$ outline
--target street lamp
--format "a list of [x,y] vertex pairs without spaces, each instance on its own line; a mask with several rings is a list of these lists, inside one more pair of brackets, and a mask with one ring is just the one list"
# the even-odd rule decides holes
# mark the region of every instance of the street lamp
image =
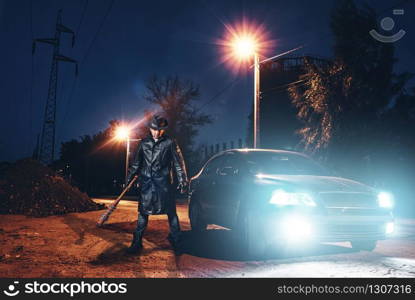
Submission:
[[254,148],[259,147],[260,143],[260,125],[259,121],[260,111],[260,104],[259,106],[260,98],[260,66],[258,50],[258,44],[255,38],[247,34],[240,36],[236,35],[231,43],[233,51],[237,58],[243,60],[248,59],[253,56],[254,62],[254,121],[253,144]]
[[253,147],[256,148],[260,147],[260,66],[261,64],[275,59],[293,52],[304,47],[302,46],[296,48],[260,61],[260,53],[270,48],[274,43],[274,41],[266,39],[266,34],[263,27],[248,26],[250,25],[245,22],[241,24],[243,25],[238,27],[227,26],[227,30],[231,33],[232,38],[219,43],[225,46],[230,47],[231,51],[226,53],[226,60],[233,58],[237,58],[239,61],[248,60],[252,57],[254,62],[253,66],[254,70],[254,122],[253,143]]
[[130,138],[130,130],[131,129],[126,126],[120,126],[116,129],[115,134],[115,138],[120,141],[126,141],[126,151],[125,170],[125,185],[127,185],[128,169],[129,165],[130,147],[130,141],[139,141],[142,139],[134,139]]
[[124,126],[121,126],[117,128],[115,134],[116,139],[120,141],[127,140],[129,138],[130,130],[128,127]]

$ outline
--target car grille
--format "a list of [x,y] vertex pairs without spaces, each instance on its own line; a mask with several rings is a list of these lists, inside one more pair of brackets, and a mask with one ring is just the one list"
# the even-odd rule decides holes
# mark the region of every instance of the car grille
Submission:
[[370,194],[356,193],[320,193],[319,195],[320,199],[328,214],[329,215],[348,215],[352,216],[359,215],[363,215],[367,216],[374,215],[380,215],[385,214],[381,211],[380,211],[378,206],[376,196]]
[[376,196],[370,194],[356,193],[320,193],[319,196],[323,203],[325,207],[343,207],[364,208],[376,208],[377,206]]
[[333,216],[372,216],[387,215],[387,213],[385,210],[384,212],[374,208],[372,209],[352,208],[326,208],[328,215]]

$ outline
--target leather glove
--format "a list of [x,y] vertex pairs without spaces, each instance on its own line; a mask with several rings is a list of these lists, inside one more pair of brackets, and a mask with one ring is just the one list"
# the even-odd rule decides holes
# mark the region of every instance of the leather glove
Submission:
[[181,182],[180,182],[177,187],[177,188],[180,192],[181,194],[185,194],[187,191],[188,187],[188,183],[185,181]]
[[[135,174],[130,174],[132,175],[127,178],[127,183],[125,184],[124,182],[123,187],[124,188],[126,188],[137,175]],[[137,181],[136,181],[132,187],[137,184]]]

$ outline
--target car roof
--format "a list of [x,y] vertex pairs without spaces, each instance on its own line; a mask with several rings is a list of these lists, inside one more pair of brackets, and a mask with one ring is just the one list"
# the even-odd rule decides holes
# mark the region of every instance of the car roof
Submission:
[[214,159],[227,153],[243,154],[250,153],[260,152],[263,153],[271,153],[282,154],[297,155],[302,156],[306,158],[310,158],[310,157],[302,153],[298,152],[285,150],[271,149],[264,149],[244,148],[240,148],[238,149],[230,149],[222,151],[214,155],[207,160],[203,167],[204,168],[208,163]]
[[302,153],[293,151],[274,149],[242,148],[234,148],[236,149],[232,149],[224,150],[215,154],[212,156],[204,163],[202,167],[197,174],[196,174],[191,178],[194,178],[200,175],[207,165],[214,159],[227,153],[243,154],[256,152],[269,153],[286,154],[303,156],[304,157],[309,158],[308,156]]
[[287,154],[298,155],[306,157],[308,157],[308,156],[304,154],[299,152],[286,150],[272,149],[263,149],[245,148],[242,148],[238,149],[231,149],[223,151],[217,154],[217,155],[221,155],[227,152],[241,153],[245,153],[264,152],[280,154]]

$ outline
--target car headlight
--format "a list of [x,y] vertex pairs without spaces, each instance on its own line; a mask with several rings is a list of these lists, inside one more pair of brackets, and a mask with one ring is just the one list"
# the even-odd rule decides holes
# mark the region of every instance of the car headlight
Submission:
[[394,228],[394,222],[388,222],[385,227],[385,230],[386,234],[390,234],[394,233],[395,229]]
[[311,222],[306,217],[300,216],[291,215],[287,216],[281,220],[279,228],[280,228],[279,234],[279,238],[283,237],[282,238],[289,242],[302,243],[310,240],[313,236],[313,230]]
[[311,195],[307,193],[293,192],[288,192],[281,189],[278,189],[273,192],[270,200],[269,203],[274,204],[280,206],[295,205],[316,206],[316,204]]
[[393,208],[394,204],[394,202],[393,195],[389,193],[385,192],[380,192],[377,197],[378,205],[383,208]]

